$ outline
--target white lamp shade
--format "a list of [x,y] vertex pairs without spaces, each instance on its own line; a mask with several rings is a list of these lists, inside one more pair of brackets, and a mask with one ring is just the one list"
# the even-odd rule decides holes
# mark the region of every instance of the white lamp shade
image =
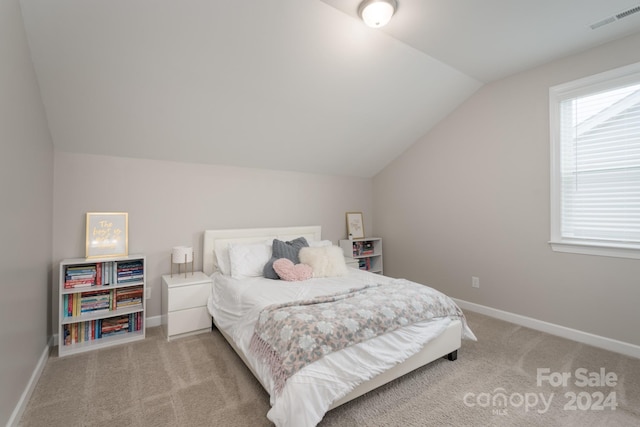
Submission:
[[395,11],[395,1],[392,2],[388,1],[366,1],[362,5],[360,13],[361,17],[367,26],[377,28],[384,26],[389,22]]
[[181,264],[193,262],[193,251],[192,247],[180,246],[172,248],[172,263]]

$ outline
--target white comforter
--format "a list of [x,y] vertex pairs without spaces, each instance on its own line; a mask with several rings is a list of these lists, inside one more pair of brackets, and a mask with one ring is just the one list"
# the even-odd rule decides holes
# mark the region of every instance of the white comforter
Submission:
[[[213,289],[208,304],[209,311],[220,328],[231,337],[250,363],[262,383],[271,395],[271,409],[266,416],[279,427],[293,426],[302,427],[317,425],[333,402],[344,396],[359,384],[391,368],[419,351],[428,342],[442,333],[451,321],[447,319],[418,323],[350,347],[338,352],[330,354],[301,370],[288,380],[281,394],[273,393],[273,385],[268,366],[258,361],[248,350],[255,323],[262,309],[272,304],[305,299],[334,293],[354,287],[356,283],[362,284],[385,283],[393,280],[386,277],[350,268],[349,276],[307,280],[303,282],[290,282],[260,278],[251,278],[239,280],[217,273],[213,275]],[[463,322],[463,335],[468,338],[476,338]]]

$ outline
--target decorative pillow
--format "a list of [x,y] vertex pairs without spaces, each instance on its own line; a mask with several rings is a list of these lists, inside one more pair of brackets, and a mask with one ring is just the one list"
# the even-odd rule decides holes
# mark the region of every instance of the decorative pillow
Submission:
[[299,253],[300,262],[311,266],[313,270],[313,277],[327,277],[344,276],[348,275],[348,270],[345,263],[344,254],[341,248],[337,246],[326,246],[322,247],[306,247],[301,249]]
[[272,253],[272,257],[264,266],[263,273],[264,277],[277,280],[279,277],[273,267],[273,263],[278,259],[282,258],[286,258],[290,260],[295,264],[300,264],[298,253],[302,247],[308,247],[308,243],[304,237],[299,237],[299,238],[286,242],[276,239],[273,240]]
[[273,267],[280,279],[287,281],[302,281],[307,280],[313,277],[313,270],[309,265],[303,264],[295,264],[290,260],[286,258],[280,258],[273,262]]
[[265,243],[256,243],[252,244],[229,244],[230,273],[232,277],[237,279],[247,277],[259,277],[263,276],[263,269],[265,264],[270,260],[272,252],[271,246]]

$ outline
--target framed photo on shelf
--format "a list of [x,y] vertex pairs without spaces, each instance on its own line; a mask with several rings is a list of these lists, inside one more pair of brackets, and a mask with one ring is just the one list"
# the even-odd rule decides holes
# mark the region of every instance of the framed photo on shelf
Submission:
[[363,214],[360,212],[347,212],[346,214],[347,232],[348,238],[353,239],[364,238],[365,236],[363,220]]
[[86,212],[86,258],[111,257],[128,256],[128,213],[122,212]]

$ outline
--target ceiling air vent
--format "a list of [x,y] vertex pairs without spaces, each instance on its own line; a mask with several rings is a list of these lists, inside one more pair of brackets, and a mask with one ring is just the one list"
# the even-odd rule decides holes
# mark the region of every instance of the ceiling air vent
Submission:
[[636,13],[640,12],[640,5],[634,7],[601,20],[597,22],[590,25],[590,28],[593,30],[627,17]]
[[640,12],[640,5],[633,8],[627,10],[623,12],[619,13],[615,15],[617,19],[621,19],[633,14]]
[[594,30],[598,28],[616,21],[616,18],[612,16],[612,17],[607,18],[595,23],[590,25],[590,28]]

